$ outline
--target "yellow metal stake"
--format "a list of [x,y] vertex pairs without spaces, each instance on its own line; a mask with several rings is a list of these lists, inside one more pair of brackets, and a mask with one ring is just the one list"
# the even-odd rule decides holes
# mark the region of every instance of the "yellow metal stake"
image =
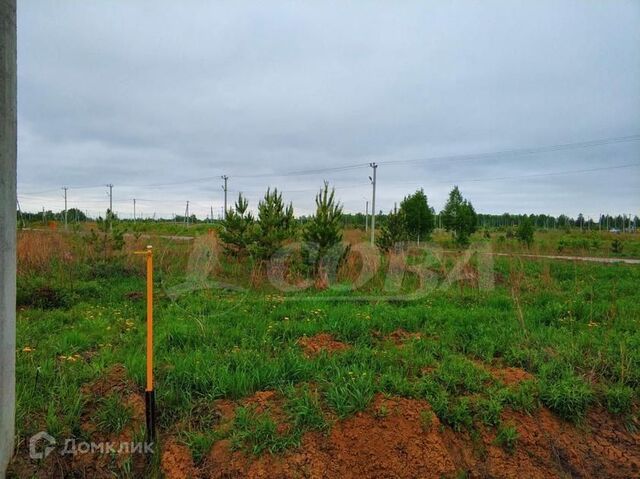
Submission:
[[150,244],[144,252],[136,252],[136,254],[146,254],[146,276],[147,280],[146,287],[147,309],[147,330],[146,353],[146,376],[145,399],[146,427],[147,437],[147,442],[154,443],[156,436],[155,424],[156,420],[154,383],[153,376],[153,251]]
[[154,390],[153,379],[153,253],[152,246],[148,245],[146,255],[147,291],[147,347],[146,351],[147,359],[147,378],[146,391],[151,392]]

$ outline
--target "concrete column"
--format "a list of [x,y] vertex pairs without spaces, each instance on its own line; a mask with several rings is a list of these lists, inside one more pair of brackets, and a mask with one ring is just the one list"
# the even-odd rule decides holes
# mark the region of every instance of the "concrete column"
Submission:
[[16,0],[0,0],[0,478],[4,478],[9,461],[13,454],[15,426],[15,412],[16,290],[16,179],[17,140],[16,85]]

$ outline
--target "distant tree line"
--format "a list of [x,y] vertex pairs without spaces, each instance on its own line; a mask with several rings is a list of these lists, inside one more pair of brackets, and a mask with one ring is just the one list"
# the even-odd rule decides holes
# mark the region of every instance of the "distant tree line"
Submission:
[[[31,224],[36,223],[40,223],[44,224],[49,221],[64,222],[65,216],[64,211],[56,212],[55,213],[50,210],[47,210],[34,213],[17,211],[17,219],[19,224],[23,223],[27,223]],[[67,222],[84,222],[88,220],[87,215],[82,211],[76,208],[71,208],[67,210]]]
[[[635,230],[640,223],[638,216],[604,214],[597,218],[586,218],[582,213],[573,218],[563,214],[558,216],[542,214],[483,214],[474,212],[476,219],[476,229],[517,229],[526,219],[536,229],[598,229]],[[404,220],[396,218],[397,211],[384,212],[380,211],[376,214],[376,224],[382,227],[389,222],[397,226],[398,221],[406,223],[407,240],[424,241],[434,229],[443,229],[451,231],[452,223],[447,223],[448,219],[446,208],[438,213],[429,206],[423,190],[419,190],[415,193],[407,197],[403,201],[409,201],[404,207],[400,206],[401,216],[409,218]],[[19,225],[45,224],[50,221],[64,223],[64,211],[53,212],[49,210],[34,212],[16,211]],[[209,218],[199,218],[193,213],[188,218],[183,215],[175,215],[171,218],[139,218],[134,221],[145,221],[172,222],[178,224],[222,223],[222,221]],[[340,218],[340,225],[344,228],[365,228],[367,221],[364,213],[343,213]],[[96,220],[77,208],[70,208],[67,212],[67,220],[69,224]],[[302,227],[313,216],[298,216],[294,221]],[[120,218],[121,222],[132,222],[134,219]],[[454,196],[458,198],[459,190]],[[434,226],[429,230],[429,224]]]

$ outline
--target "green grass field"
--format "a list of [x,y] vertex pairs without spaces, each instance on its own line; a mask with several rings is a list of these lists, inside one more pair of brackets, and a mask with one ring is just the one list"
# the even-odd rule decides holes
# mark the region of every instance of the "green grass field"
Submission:
[[[215,288],[186,291],[173,300],[166,293],[166,286],[181,282],[181,275],[157,273],[155,315],[156,388],[161,437],[173,437],[188,447],[197,465],[218,440],[228,439],[233,448],[253,454],[278,453],[297,448],[306,431],[329,431],[335,423],[369,408],[376,394],[427,400],[441,424],[455,432],[472,432],[479,427],[493,428],[506,449],[516,447],[517,430],[500,419],[506,409],[534,414],[542,406],[564,420],[580,425],[589,409],[600,406],[622,419],[629,429],[637,428],[640,385],[640,267],[633,265],[605,265],[559,261],[500,258],[494,262],[495,289],[483,291],[464,281],[437,289],[418,299],[375,299],[382,283],[373,281],[363,291],[315,290],[286,294],[267,288],[238,291]],[[72,271],[55,265],[44,271],[25,273],[20,277],[17,366],[17,428],[22,449],[31,435],[44,429],[56,437],[89,439],[88,417],[101,433],[116,435],[132,424],[136,437],[144,436],[143,425],[132,420],[136,409],[125,400],[128,394],[142,392],[145,382],[145,323],[144,278],[137,269],[85,267]],[[261,391],[276,391],[281,405],[277,416],[241,401]],[[98,398],[95,385],[116,367],[125,367],[121,385]],[[234,400],[235,414],[231,426],[217,429],[216,400]],[[325,332],[339,348],[310,354],[303,344]],[[515,383],[501,379],[499,371],[515,367],[525,378]],[[126,476],[126,464],[111,466]]]

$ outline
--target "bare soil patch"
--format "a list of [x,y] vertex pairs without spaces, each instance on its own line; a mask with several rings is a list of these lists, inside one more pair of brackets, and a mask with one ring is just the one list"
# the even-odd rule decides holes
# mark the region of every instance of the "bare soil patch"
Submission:
[[321,333],[314,336],[308,337],[303,337],[298,340],[298,344],[303,348],[304,353],[308,356],[315,356],[319,354],[323,351],[330,353],[344,350],[349,348],[350,346],[334,339],[332,335],[327,333]]
[[166,479],[188,479],[196,477],[197,473],[193,460],[190,449],[186,446],[176,441],[175,438],[171,438],[164,442],[162,446],[161,469]]
[[407,341],[420,339],[422,338],[422,334],[418,332],[412,333],[400,328],[387,335],[385,339],[394,343],[395,345],[400,346]]
[[535,379],[533,375],[523,369],[515,367],[507,367],[503,368],[494,366],[487,365],[486,363],[478,363],[477,364],[491,374],[493,377],[507,386],[516,385],[522,382]]

